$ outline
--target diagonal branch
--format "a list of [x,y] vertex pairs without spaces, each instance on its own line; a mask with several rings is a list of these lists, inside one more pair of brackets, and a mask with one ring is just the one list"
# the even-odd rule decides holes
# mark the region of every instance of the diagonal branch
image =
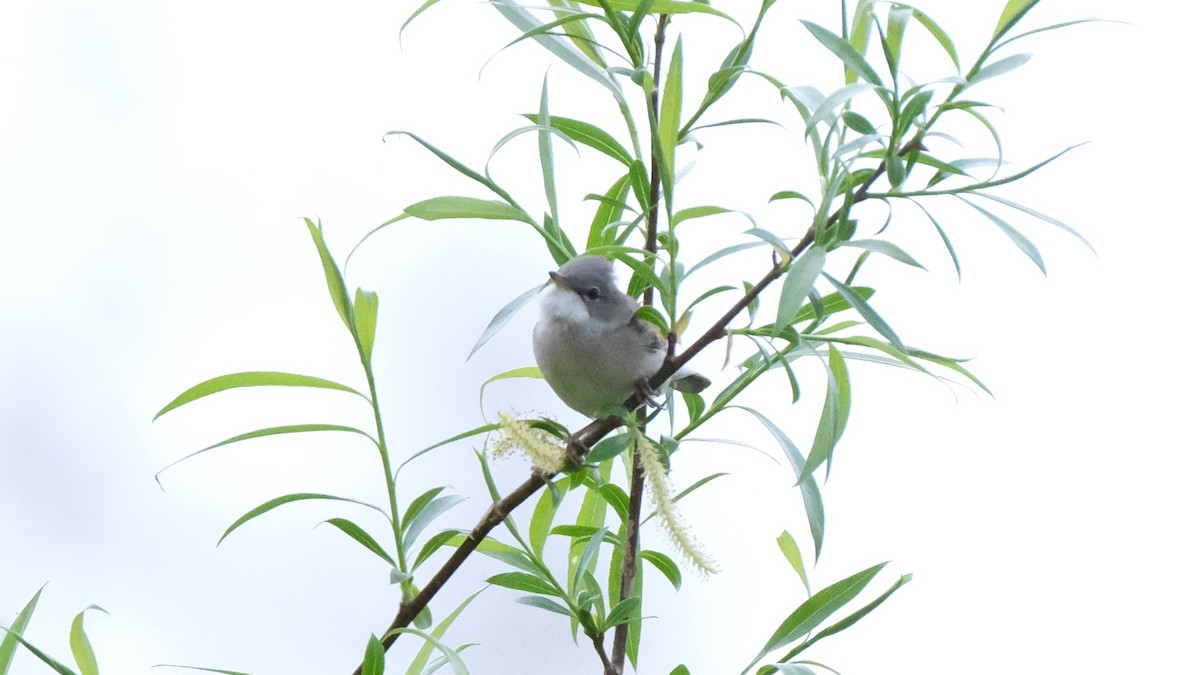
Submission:
[[[522,503],[545,485],[549,477],[535,473],[502,500],[493,504],[450,557],[412,600],[401,603],[398,612],[382,639],[383,648],[388,649],[398,637],[397,628],[408,626],[461,566],[488,533]],[[773,264],[772,268],[723,315],[717,320],[687,349],[677,356],[669,355],[660,369],[649,381],[649,391],[656,390],[683,365],[711,343],[723,337],[727,328],[741,312],[787,269],[781,260]],[[611,417],[592,421],[570,437],[581,450],[589,450],[606,435],[621,425],[621,418]],[[852,206],[867,199],[870,186],[886,171],[885,160],[881,160],[879,167],[847,200],[843,207],[830,217],[828,222],[831,226]],[[815,242],[815,229],[811,227],[789,253],[794,260]],[[638,390],[623,404],[628,411],[638,410],[646,401],[646,395]],[[919,136],[901,148],[896,155],[903,156],[920,148]],[[354,671],[354,675],[362,675],[361,663]]]

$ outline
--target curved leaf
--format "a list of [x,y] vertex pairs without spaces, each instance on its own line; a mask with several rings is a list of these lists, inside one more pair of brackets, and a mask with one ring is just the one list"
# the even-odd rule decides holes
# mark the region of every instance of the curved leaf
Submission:
[[236,529],[247,522],[280,506],[293,502],[305,500],[328,500],[345,502],[357,504],[384,513],[380,508],[372,504],[354,499],[318,493],[294,493],[272,499],[252,509],[235,521],[222,535],[218,541],[217,546]]
[[847,68],[872,85],[882,86],[882,80],[862,55],[851,43],[820,25],[806,20],[800,21],[824,46],[841,60]]
[[94,651],[84,629],[84,614],[89,609],[95,609],[108,615],[106,610],[94,604],[89,606],[75,616],[70,629],[69,642],[73,657],[80,670],[80,675],[98,675],[99,668]]
[[656,567],[673,586],[677,591],[681,588],[683,580],[680,569],[673,559],[663,553],[651,550],[643,550],[638,552],[638,556]]
[[324,240],[323,233],[319,223],[314,223],[310,218],[304,218],[305,222],[318,253],[323,267],[330,296],[335,308],[346,327],[357,340],[356,329],[352,321],[353,317],[353,310],[347,289],[342,274],[332,256]]
[[39,600],[44,586],[34,594],[17,615],[8,628],[3,629],[6,631],[3,638],[0,642],[0,675],[6,675],[10,666],[19,643],[17,637],[22,633],[29,622]]
[[347,519],[341,518],[332,518],[322,522],[331,524],[381,558],[395,569],[396,563],[392,558],[373,537],[357,524]]
[[297,386],[338,390],[356,394],[368,401],[367,397],[351,387],[325,379],[310,376],[279,372],[265,371],[253,371],[224,375],[207,380],[188,389],[169,403],[154,416],[155,420],[170,411],[201,398],[230,389],[255,386]]
[[467,356],[467,361],[485,344],[496,334],[500,331],[517,312],[540,294],[546,284],[539,284],[518,296],[504,306],[491,320]]

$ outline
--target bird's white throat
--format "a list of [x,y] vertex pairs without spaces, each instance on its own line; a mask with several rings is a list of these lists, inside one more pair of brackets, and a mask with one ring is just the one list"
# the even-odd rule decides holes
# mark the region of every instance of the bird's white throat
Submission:
[[540,296],[540,312],[542,321],[565,321],[575,324],[582,324],[590,319],[588,311],[580,295],[552,284]]

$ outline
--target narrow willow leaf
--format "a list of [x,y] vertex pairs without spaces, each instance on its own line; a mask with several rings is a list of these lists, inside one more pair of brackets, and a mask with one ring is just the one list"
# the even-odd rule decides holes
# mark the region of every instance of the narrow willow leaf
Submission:
[[403,545],[405,549],[411,548],[415,543],[417,538],[424,529],[439,516],[463,501],[466,497],[456,496],[442,496],[434,499],[420,509],[404,527]]
[[691,675],[690,671],[685,665],[681,664],[674,669],[667,675]]
[[629,497],[621,487],[614,483],[605,483],[597,488],[597,492],[602,496],[607,504],[612,507],[618,518],[623,522],[628,518],[630,505],[629,502]]
[[332,518],[322,522],[332,525],[356,541],[389,564],[393,568],[398,566],[393,559],[372,536],[356,523],[344,518]]
[[649,14],[673,14],[702,13],[722,18],[737,25],[736,20],[704,3],[685,0],[653,0],[649,2],[642,0],[575,0],[580,4],[598,7],[603,7],[607,5],[614,10],[622,12],[632,12],[640,10]]
[[217,673],[221,675],[251,675],[244,672],[221,669],[209,668],[185,665],[169,664],[157,664],[153,667],[161,667],[178,668],[204,672]]
[[[564,14],[560,9],[554,9],[559,18],[526,31],[500,49],[502,51],[528,39],[543,36],[554,37],[552,31],[557,28],[562,28],[564,33],[570,37],[574,47],[584,54],[595,64],[601,67],[606,66],[602,56],[595,46],[595,39],[585,22],[590,19],[603,19],[602,15],[593,13],[575,12]],[[556,3],[552,0],[550,4],[561,7],[563,2]]]
[[[633,156],[611,134],[599,127],[587,122],[571,118],[551,115],[548,122],[551,127],[560,131],[569,138],[617,160],[627,166],[634,161]],[[527,114],[523,116],[537,123],[538,116]]]
[[607,630],[628,622],[639,616],[641,607],[641,597],[634,596],[625,599],[616,604],[611,610],[605,619],[603,629]]
[[797,479],[797,485],[802,481],[805,462],[804,456],[789,436],[772,421],[764,415],[756,410],[746,407],[730,404],[729,409],[739,409],[751,414],[774,436],[792,467]]
[[353,393],[369,401],[367,397],[351,387],[325,379],[310,376],[279,372],[263,371],[251,371],[218,376],[200,383],[188,389],[165,406],[154,416],[155,420],[170,411],[201,398],[230,389],[257,386],[297,386],[338,390]]
[[532,595],[534,596],[523,596],[517,599],[518,603],[542,609],[551,612],[574,618],[575,616],[569,609],[560,603],[543,596]]
[[769,653],[799,639],[816,628],[831,615],[852,600],[863,590],[886,563],[881,563],[836,582],[814,594],[783,621],[751,664],[743,672],[747,672],[753,664]]
[[89,609],[95,609],[108,615],[108,611],[94,604],[89,606],[75,616],[70,629],[69,642],[73,657],[80,670],[80,675],[98,675],[99,668],[92,645],[84,629],[84,614]]
[[649,184],[649,176],[643,162],[639,160],[635,160],[630,166],[629,175],[630,183],[636,198],[643,211],[648,210],[650,189]]
[[[482,591],[482,589],[470,595],[442,620],[430,633],[433,638],[440,640],[458,617],[466,608]],[[420,675],[436,647],[432,642],[426,641],[418,651],[406,672],[406,675]]]
[[247,522],[280,506],[293,502],[305,500],[328,500],[352,503],[364,506],[383,513],[378,507],[372,504],[354,499],[318,493],[294,493],[272,499],[252,509],[238,519],[225,531],[217,542],[217,546],[235,530]]
[[421,456],[436,449],[457,441],[481,434],[493,431],[499,428],[499,424],[487,424],[451,437],[427,447],[415,453],[405,460],[396,471]]
[[804,468],[801,480],[812,476],[818,467],[830,461],[834,447],[837,441],[837,431],[841,414],[839,409],[840,399],[837,380],[831,370],[827,375],[827,391],[820,418]]
[[[658,123],[658,132],[663,160],[663,169],[662,174],[664,187],[673,184],[675,176],[675,163],[676,147],[679,141],[683,90],[683,55],[682,38],[679,38],[676,42],[671,58],[661,99]],[[672,212],[668,201],[668,213]]]
[[814,133],[818,124],[831,123],[839,114],[847,103],[855,97],[864,92],[876,89],[877,85],[859,82],[847,85],[835,91],[822,100],[806,121],[805,134]]
[[826,258],[826,251],[823,247],[814,245],[807,250],[796,260],[792,263],[787,272],[782,286],[778,309],[773,331],[777,337],[783,329],[792,324],[813,289],[813,285],[825,266]]
[[13,659],[18,645],[17,635],[23,633],[35,610],[44,586],[43,585],[31,598],[20,611],[7,629],[0,643],[0,675],[6,675]]
[[677,591],[681,588],[683,580],[679,566],[670,557],[663,553],[650,550],[643,550],[638,553],[639,557],[648,562],[660,571],[673,586]]
[[927,269],[910,255],[894,243],[885,240],[871,239],[857,239],[844,242],[842,246],[862,249],[883,254],[905,264],[924,270]]
[[537,121],[539,126],[538,137],[539,159],[542,173],[544,190],[549,210],[549,219],[557,227],[560,222],[558,212],[557,191],[555,181],[554,159],[553,154],[552,135],[548,130],[550,122],[548,84],[549,72],[544,75]]
[[832,283],[842,297],[877,331],[882,335],[899,350],[904,351],[905,347],[896,334],[881,317],[869,305],[862,297],[830,275],[824,274],[825,278]]
[[539,295],[546,284],[540,284],[522,293],[505,305],[491,320],[467,356],[467,361],[485,344],[500,331],[518,311]]
[[358,337],[363,362],[369,364],[371,360],[375,334],[378,309],[378,294],[358,288],[356,292],[354,304],[354,314],[356,325],[356,333]]
[[500,373],[491,377],[482,383],[480,388],[479,403],[482,412],[483,406],[483,396],[487,386],[492,383],[498,381],[515,378],[522,378],[543,379],[540,369],[535,366],[528,366],[513,369]]
[[[627,106],[624,93],[607,70],[588,57],[572,44],[552,35],[537,35],[532,39],[559,58],[563,62],[607,88],[622,106]],[[489,3],[511,23],[524,33],[533,30],[543,24],[515,0],[493,0]]]
[[804,20],[800,21],[817,40],[842,61],[846,67],[870,84],[882,87],[882,80],[866,60],[862,53],[848,41],[818,24]]
[[554,482],[554,489],[548,489],[543,491],[530,517],[529,526],[529,542],[534,553],[539,559],[543,556],[544,546],[553,523],[554,518],[561,500],[555,498],[555,493],[564,489],[568,480],[564,478]]
[[571,588],[575,593],[583,586],[584,576],[592,571],[601,547],[609,533],[607,529],[601,527],[588,541],[583,550],[576,567]]
[[352,322],[353,312],[348,292],[342,275],[325,242],[321,226],[306,217],[305,222],[318,252],[324,270],[329,293],[335,308],[347,329],[354,335],[356,328]]
[[1024,53],[1009,56],[987,65],[981,68],[972,75],[967,78],[970,87],[982,81],[993,78],[1013,70],[1023,65],[1033,57],[1030,54]]
[[975,195],[1000,203],[1025,213],[1057,227],[1070,234],[1081,242],[1094,254],[1098,255],[1097,251],[1086,238],[1077,231],[1061,221],[1048,215],[1023,205],[995,195],[982,192],[974,192]]
[[673,222],[677,226],[688,220],[716,215],[736,212],[732,210],[722,207],[707,205],[686,208],[675,213]]
[[400,627],[393,630],[388,634],[399,634],[404,633],[416,635],[439,650],[446,659],[455,675],[470,675],[468,668],[457,651],[431,635],[420,630]]
[[806,569],[803,561],[803,557],[798,545],[792,535],[785,529],[776,540],[782,553],[794,570],[798,575],[808,594],[811,595],[811,590]]
[[887,20],[887,28],[884,42],[885,54],[889,63],[891,74],[894,80],[898,75],[900,59],[902,51],[903,38],[908,22],[913,17],[913,9],[902,6],[892,5],[889,9]]
[[873,124],[864,116],[854,111],[847,111],[842,114],[842,119],[847,127],[865,136],[873,136],[877,134],[877,131]]
[[1040,253],[1032,241],[1013,227],[990,211],[979,206],[965,199],[961,199],[966,203],[989,219],[999,229],[1028,257],[1034,262],[1044,275],[1048,274],[1044,262]]
[[838,423],[835,435],[835,442],[841,438],[847,425],[852,401],[849,374],[845,359],[839,350],[831,342],[829,346],[828,363],[830,372],[836,382],[838,395]]
[[911,200],[911,203],[916,204],[923,212],[935,229],[942,241],[954,265],[958,279],[961,283],[962,277],[961,267],[955,250],[947,234],[938,221],[933,217],[932,213],[916,200]]
[[814,546],[814,564],[819,561],[819,557],[822,549],[825,526],[825,518],[823,502],[815,478],[811,475],[800,483],[801,496],[805,507],[806,517]]
[[265,428],[237,435],[193,452],[171,463],[155,474],[156,482],[162,473],[175,466],[198,455],[205,453],[216,448],[247,440],[284,434],[326,431],[336,431],[354,433],[365,437],[375,444],[375,439],[369,434],[357,428],[342,425],[326,424],[299,424]]
[[524,572],[506,572],[490,576],[486,581],[490,584],[515,590],[544,595],[558,596],[560,592],[553,585],[541,578]]
[[430,537],[422,547],[412,564],[412,570],[414,571],[440,548],[449,544],[451,540],[457,537],[462,536],[462,532],[458,530],[444,530]]
[[19,634],[14,631],[0,625],[0,631],[4,631],[6,635],[14,638],[16,642],[22,645],[41,661],[61,675],[79,675],[63,664],[54,659],[28,641]]
[[784,658],[792,658],[822,639],[843,631],[856,623],[879,606],[897,590],[911,580],[912,574],[904,574],[886,591],[866,605],[852,613],[848,616],[824,629],[789,652]]
[[621,175],[603,196],[598,198],[599,204],[590,226],[586,248],[590,250],[600,246],[609,245],[616,243],[616,229],[612,226],[619,221],[626,208],[625,204],[630,188],[630,177],[627,173]]
[[401,39],[407,26],[421,14],[435,4],[441,0],[427,0],[414,11],[407,18],[402,25],[399,31],[399,35]]
[[522,211],[505,202],[462,196],[442,196],[428,199],[412,204],[405,208],[405,212],[411,216],[429,221],[444,219],[478,218],[483,219],[509,220],[530,223],[532,219]]
[[1021,18],[1037,4],[1039,0],[1009,0],[1002,11],[997,23],[993,36],[993,42],[1006,33],[1019,22]]
[[956,69],[962,71],[955,46],[949,35],[930,17],[919,9],[911,8],[913,11],[913,17],[916,18],[935,39],[950,58]]

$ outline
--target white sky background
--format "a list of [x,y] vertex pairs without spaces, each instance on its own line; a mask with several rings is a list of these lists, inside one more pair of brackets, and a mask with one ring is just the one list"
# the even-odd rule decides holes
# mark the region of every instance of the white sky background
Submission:
[[[88,614],[87,626],[105,673],[147,673],[153,663],[182,663],[259,673],[350,673],[370,633],[384,630],[397,604],[382,564],[321,520],[340,515],[378,526],[364,512],[320,503],[283,507],[213,546],[228,524],[251,507],[283,492],[325,492],[383,501],[372,450],[339,436],[262,440],[216,451],[164,473],[160,492],[153,473],[190,451],[248,429],[310,420],[370,425],[364,411],[334,394],[262,390],[227,393],[149,422],[153,413],[182,390],[215,374],[276,369],[359,383],[352,347],[332,309],[301,216],[320,216],[339,259],[363,233],[425,196],[480,193],[410,141],[379,142],[389,129],[414,130],[477,168],[494,142],[536,108],[546,57],[533,45],[503,52],[476,78],[480,65],[516,33],[485,5],[448,0],[417,20],[397,47],[397,29],[416,3],[299,4],[5,3],[0,14],[0,622],[7,624],[38,587],[49,582],[26,636],[67,662],[70,618],[93,602],[113,615]],[[829,535],[813,580],[819,587],[889,558],[874,593],[905,571],[916,578],[866,621],[810,652],[844,673],[1175,672],[1192,657],[1200,592],[1194,571],[1197,445],[1191,423],[1197,368],[1190,344],[1197,237],[1187,191],[1195,181],[1196,142],[1188,128],[1196,8],[1163,11],[1152,3],[1047,3],[1031,14],[1029,26],[1094,15],[1132,24],[1080,26],[1017,45],[1035,60],[978,92],[1006,110],[994,115],[1015,168],[1082,141],[1092,141],[1004,194],[1067,221],[1093,241],[1099,256],[1047,225],[1013,218],[1044,252],[1047,279],[982,218],[950,218],[965,273],[961,284],[927,223],[909,212],[887,232],[931,269],[927,274],[879,259],[865,279],[883,289],[873,302],[912,345],[967,356],[997,398],[854,362],[854,411],[825,491]],[[462,361],[492,313],[554,266],[533,233],[511,222],[406,222],[379,236],[356,256],[349,281],[381,292],[377,364],[392,446],[400,455],[479,424],[478,385],[493,373],[530,363],[531,307],[467,365]],[[641,673],[665,673],[683,660],[699,675],[738,672],[804,593],[772,541],[784,527],[805,542],[804,517],[787,468],[750,451],[694,443],[675,463],[677,486],[713,471],[739,471],[685,500],[685,515],[725,572],[705,582],[690,575],[678,597],[652,573]],[[513,603],[514,592],[488,589],[449,633],[478,674],[599,672],[591,648],[573,646],[560,618]],[[762,205],[773,190],[804,187],[788,153],[806,153],[778,130],[712,131],[680,198],[756,211],[763,226],[783,227],[790,207]],[[406,469],[404,491],[445,484],[472,498],[437,524],[469,528],[485,508],[471,447],[461,443]],[[805,8],[833,13],[833,3],[779,3],[778,46],[806,51],[779,66],[795,82],[827,83],[837,73],[788,14]],[[921,4],[955,36],[965,60],[985,41],[1003,2]],[[578,223],[591,216],[577,198],[611,182],[613,167],[558,147],[563,210]],[[493,171],[530,205],[541,203],[533,135],[503,152]],[[548,410],[573,425],[579,421],[535,381],[490,386],[484,409]],[[581,117],[609,103],[560,64],[550,69],[552,111]],[[802,445],[824,391],[811,370],[801,406],[769,408]],[[441,616],[499,567],[473,559],[435,604]],[[762,88],[746,87],[749,103],[795,127],[798,120]],[[726,431],[770,448],[770,439],[731,413]],[[527,469],[515,459],[496,467],[502,486],[516,486]],[[731,237],[747,226],[733,218],[694,225]],[[729,47],[705,54],[689,42],[688,65],[700,69]],[[731,269],[755,279],[762,260],[749,255]],[[929,80],[947,63],[933,57],[914,66]],[[700,365],[727,382],[718,354],[706,354]],[[712,181],[728,163],[739,167],[735,186]],[[738,157],[736,147],[758,141],[773,151]],[[13,673],[47,672],[22,653]]]

